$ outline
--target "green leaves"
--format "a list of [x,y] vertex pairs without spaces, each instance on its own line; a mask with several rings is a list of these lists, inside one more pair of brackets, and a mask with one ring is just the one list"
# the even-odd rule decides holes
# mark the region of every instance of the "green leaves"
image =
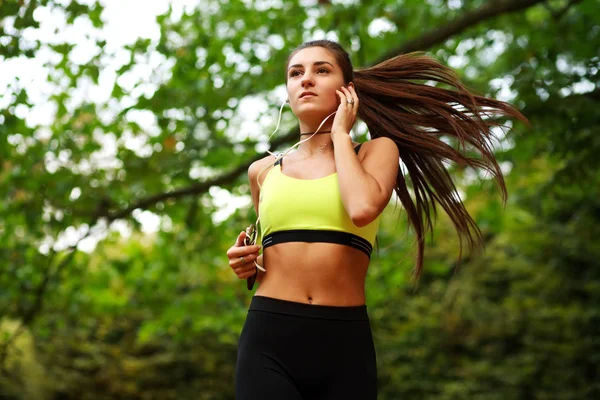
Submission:
[[[68,27],[85,18],[102,33],[106,17],[99,2],[3,1],[0,10],[0,58],[46,57],[47,85],[33,90],[25,80],[8,78],[0,111],[0,299],[0,323],[26,322],[24,337],[35,340],[36,348],[26,341],[15,341],[22,358],[11,355],[9,366],[17,378],[0,380],[0,389],[15,396],[25,388],[81,398],[232,398],[237,340],[251,296],[229,268],[225,254],[239,232],[256,217],[249,204],[246,170],[251,162],[263,156],[268,133],[274,131],[288,54],[305,39],[336,38],[350,51],[356,69],[369,64],[413,41],[444,62],[454,66],[472,89],[513,100],[533,122],[531,130],[517,124],[506,132],[499,158],[511,169],[506,178],[510,196],[506,209],[501,206],[497,191],[485,177],[471,177],[468,171],[452,171],[488,245],[485,253],[457,255],[459,244],[447,219],[441,215],[426,254],[425,273],[417,287],[410,280],[415,248],[414,234],[405,230],[405,215],[392,207],[386,210],[379,235],[380,248],[368,273],[367,294],[379,359],[380,398],[492,399],[517,398],[594,398],[600,390],[593,379],[600,355],[593,340],[598,322],[598,177],[598,72],[600,68],[598,8],[594,2],[551,1],[508,14],[494,8],[509,2],[462,1],[282,2],[205,1],[182,10],[175,4],[156,18],[159,39],[140,38],[118,50],[111,38],[90,34],[87,62],[77,62],[75,40],[27,36],[44,25],[44,8],[63,15]],[[475,19],[457,33],[434,40],[423,36],[485,6],[499,12],[500,17]],[[273,149],[291,144],[283,137],[297,124],[287,110]],[[50,118],[34,118],[45,107]],[[0,336],[0,357],[3,345],[12,338]],[[79,244],[71,259],[66,249]],[[22,360],[22,370],[12,360]]]

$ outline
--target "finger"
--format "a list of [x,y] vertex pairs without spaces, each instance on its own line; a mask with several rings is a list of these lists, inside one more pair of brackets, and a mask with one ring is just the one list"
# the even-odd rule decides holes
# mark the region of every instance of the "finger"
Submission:
[[244,240],[246,236],[246,232],[244,231],[242,231],[238,236],[236,240],[235,246],[238,247],[243,245],[244,244]]
[[233,266],[232,269],[236,275],[240,275],[248,272],[253,271],[256,269],[254,262],[250,262],[252,263],[247,263],[243,265],[237,266]]
[[249,245],[239,249],[240,253],[238,257],[242,256],[246,257],[246,255],[255,254],[257,257],[259,252],[262,247],[261,245]]
[[253,263],[252,265],[245,266],[239,267],[233,269],[237,276],[241,275],[250,272],[252,272],[256,270],[256,268]]
[[358,104],[358,100],[355,92],[354,91],[352,86],[349,86],[349,88],[345,88],[348,94],[348,100],[352,102],[349,106],[350,111],[352,116],[352,121],[354,121],[355,116],[356,118]]
[[343,94],[340,90],[336,90],[336,93],[339,99],[340,103],[340,105],[342,105],[344,101],[344,96]]
[[342,106],[346,107],[347,104],[346,97],[343,92],[339,91],[341,90],[336,90],[336,94],[339,96],[340,102],[340,106]]
[[[241,255],[237,257],[231,257],[229,261],[229,263],[230,267],[234,268],[238,268],[247,265],[252,262],[258,258],[258,253],[252,253],[254,254],[249,254]],[[243,256],[243,261],[242,259]]]
[[345,95],[346,99],[346,101],[350,100],[354,100],[353,99],[352,93],[345,87],[342,87],[342,89]]
[[246,279],[254,275],[256,270],[254,269],[250,270],[252,271],[245,272],[239,275],[238,276],[239,279]]
[[246,267],[251,264],[250,263],[245,257],[243,263],[240,259],[230,260],[229,264],[232,269],[237,273],[236,271],[237,269]]
[[356,106],[354,97],[348,88],[343,88],[346,97],[346,101],[348,106],[349,111],[350,111],[354,112],[355,104]]
[[[243,256],[245,261],[253,260],[257,258],[258,258],[259,254],[258,250],[253,252],[247,252],[241,255],[240,257],[242,257]],[[241,261],[239,257],[237,259]]]
[[243,256],[245,257],[251,254],[256,254],[257,256],[262,246],[260,245],[253,245],[245,246],[241,245],[243,246],[238,246],[232,247],[227,251],[227,255],[228,259],[232,260],[239,259],[239,257]]
[[256,254],[250,254],[246,256],[243,256],[244,258],[243,262],[241,257],[236,258],[238,259],[232,260],[233,262],[232,268],[237,268],[246,266],[250,265],[254,265],[254,261],[258,258],[258,254],[254,253]]
[[359,100],[358,96],[354,88],[354,86],[348,86],[350,87],[350,91],[355,102],[354,106],[358,108]]

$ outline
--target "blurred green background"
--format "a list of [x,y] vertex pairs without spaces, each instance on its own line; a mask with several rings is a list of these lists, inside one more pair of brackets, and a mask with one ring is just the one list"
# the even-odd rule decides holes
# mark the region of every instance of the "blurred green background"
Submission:
[[[225,253],[239,232],[256,217],[250,205],[246,168],[267,151],[292,145],[298,131],[292,113],[286,108],[281,129],[268,144],[266,139],[275,127],[278,108],[284,98],[284,65],[290,50],[307,39],[336,39],[351,52],[356,69],[404,52],[422,50],[455,69],[470,89],[511,102],[531,120],[532,128],[508,121],[506,129],[498,130],[497,155],[505,172],[510,197],[504,208],[491,177],[450,165],[465,202],[485,235],[486,251],[458,258],[459,244],[446,216],[440,214],[433,237],[428,239],[424,274],[417,286],[410,281],[416,245],[400,206],[389,204],[379,235],[380,251],[372,260],[367,282],[368,302],[378,357],[380,399],[600,399],[600,204],[600,0],[411,0],[383,1],[320,0],[138,1],[0,0],[0,399],[233,399],[237,340],[251,295],[228,267]],[[368,138],[364,125],[358,123],[353,134],[359,142]]]

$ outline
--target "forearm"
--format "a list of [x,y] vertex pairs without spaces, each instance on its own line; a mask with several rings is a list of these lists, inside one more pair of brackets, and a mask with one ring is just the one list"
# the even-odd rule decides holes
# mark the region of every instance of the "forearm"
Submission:
[[381,195],[381,188],[378,182],[369,174],[364,170],[354,151],[351,138],[348,134],[341,133],[333,135],[335,161],[342,202],[347,213],[356,225],[362,226],[367,224],[376,218],[380,211],[376,205],[378,199]]

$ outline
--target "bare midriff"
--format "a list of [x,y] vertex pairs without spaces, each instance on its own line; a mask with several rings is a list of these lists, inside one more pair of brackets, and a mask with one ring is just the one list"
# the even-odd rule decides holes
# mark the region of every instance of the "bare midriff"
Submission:
[[317,243],[291,242],[278,244],[265,249],[263,255],[263,267],[268,271],[259,277],[260,285],[256,291],[256,295],[315,305],[354,306],[365,304],[365,280],[369,262],[367,255],[360,251],[351,247],[332,243]]

